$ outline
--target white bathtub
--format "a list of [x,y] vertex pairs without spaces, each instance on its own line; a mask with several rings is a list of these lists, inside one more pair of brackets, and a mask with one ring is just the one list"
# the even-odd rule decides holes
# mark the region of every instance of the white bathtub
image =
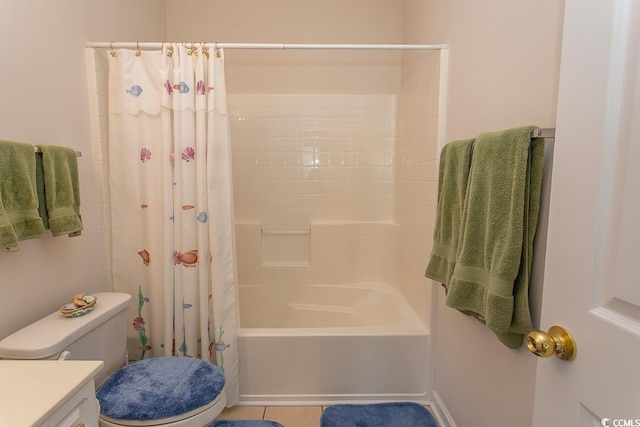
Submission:
[[327,404],[336,402],[398,400],[426,401],[429,387],[427,368],[429,333],[399,293],[392,287],[376,283],[346,285],[306,285],[290,286],[240,285],[240,327],[238,334],[241,403],[249,404],[308,403]]

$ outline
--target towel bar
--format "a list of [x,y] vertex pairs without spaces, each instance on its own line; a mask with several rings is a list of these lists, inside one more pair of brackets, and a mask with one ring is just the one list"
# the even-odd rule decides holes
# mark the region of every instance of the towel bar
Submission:
[[[82,156],[82,152],[80,151],[75,151],[76,157],[80,157]],[[41,151],[39,147],[34,147],[34,152],[38,153],[42,152]]]
[[555,138],[555,128],[537,128],[532,130],[532,134],[531,137],[534,138]]

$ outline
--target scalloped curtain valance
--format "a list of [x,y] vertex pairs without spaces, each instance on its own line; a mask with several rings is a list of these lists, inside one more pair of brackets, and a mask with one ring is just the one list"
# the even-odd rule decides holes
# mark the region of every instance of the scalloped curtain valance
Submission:
[[224,51],[200,46],[188,47],[176,44],[166,44],[161,51],[142,51],[123,49],[110,51],[109,60],[110,73],[109,78],[109,111],[114,114],[127,113],[134,116],[142,112],[153,115],[159,114],[162,108],[178,111],[190,110],[195,111],[215,111],[220,114],[226,114],[226,96],[224,76]]

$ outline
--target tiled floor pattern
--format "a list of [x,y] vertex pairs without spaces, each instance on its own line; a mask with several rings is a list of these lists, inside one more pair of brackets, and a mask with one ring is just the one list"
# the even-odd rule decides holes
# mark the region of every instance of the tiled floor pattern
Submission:
[[[222,420],[271,420],[279,423],[286,427],[319,427],[321,414],[324,408],[320,406],[289,406],[259,407],[247,406],[241,407],[237,406],[230,408],[226,408],[217,419]],[[425,407],[430,410],[429,406]]]

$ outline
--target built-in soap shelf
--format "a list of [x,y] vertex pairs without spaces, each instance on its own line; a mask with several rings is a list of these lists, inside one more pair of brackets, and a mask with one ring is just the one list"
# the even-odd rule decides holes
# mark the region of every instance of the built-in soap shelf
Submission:
[[301,230],[292,229],[294,230],[282,229],[275,229],[269,230],[271,229],[264,230],[266,229],[261,229],[261,234],[264,235],[309,235],[311,234],[311,230],[310,228],[308,229]]
[[275,223],[271,224],[263,223],[260,228],[261,242],[261,266],[309,266],[311,263],[311,224],[287,223]]

